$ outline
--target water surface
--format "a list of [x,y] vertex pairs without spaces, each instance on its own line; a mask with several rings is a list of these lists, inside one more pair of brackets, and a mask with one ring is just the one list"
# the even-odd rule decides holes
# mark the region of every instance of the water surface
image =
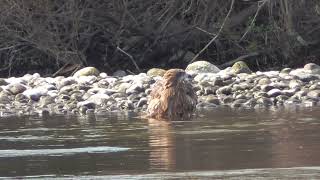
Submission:
[[192,121],[177,121],[169,122],[138,118],[139,114],[131,113],[112,113],[85,117],[67,116],[39,117],[9,117],[0,119],[0,178],[42,178],[49,179],[54,177],[77,179],[154,179],[221,178],[236,179],[242,177],[255,179],[259,177],[274,179],[316,179],[320,178],[320,158],[319,154],[320,144],[320,107],[309,108],[291,107],[289,108],[277,108],[261,110],[234,110],[227,108],[220,108],[209,111],[199,112]]

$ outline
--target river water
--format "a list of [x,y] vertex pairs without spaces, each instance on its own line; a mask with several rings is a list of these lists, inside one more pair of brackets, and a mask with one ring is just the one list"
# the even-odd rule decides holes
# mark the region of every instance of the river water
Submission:
[[37,117],[12,117],[0,118],[0,178],[6,179],[27,178],[49,179],[53,178],[72,179],[211,179],[320,179],[320,108],[287,107],[255,110],[219,108],[208,111],[198,112],[196,117],[191,121],[179,121],[167,122],[140,118],[138,114],[128,112],[124,113],[110,113],[102,115],[91,115],[84,117],[69,116]]

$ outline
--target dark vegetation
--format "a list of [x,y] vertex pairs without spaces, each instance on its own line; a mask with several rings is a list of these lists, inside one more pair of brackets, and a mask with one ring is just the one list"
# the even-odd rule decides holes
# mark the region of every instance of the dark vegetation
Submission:
[[320,0],[168,0],[1,0],[0,5],[0,76],[21,75],[25,73],[39,72],[44,75],[52,75],[63,67],[66,74],[80,66],[92,66],[109,73],[119,69],[135,72],[143,71],[151,67],[180,67],[184,68],[197,55],[198,59],[205,59],[221,67],[225,67],[242,58],[255,70],[278,69],[282,67],[296,67],[308,62],[319,62],[320,52]]

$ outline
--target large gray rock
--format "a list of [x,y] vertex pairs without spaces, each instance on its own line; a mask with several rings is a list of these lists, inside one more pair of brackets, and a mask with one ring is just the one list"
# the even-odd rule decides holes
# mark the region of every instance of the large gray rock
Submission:
[[[305,69],[300,69],[292,70],[289,74],[296,77],[302,81],[304,82],[308,82],[314,80],[316,80],[320,78],[320,74],[314,73],[317,71],[315,70],[306,70],[307,68]],[[310,69],[312,69],[311,66]]]
[[305,65],[303,69],[308,72],[312,74],[319,74],[320,76],[320,66],[314,63],[309,63]]
[[14,84],[10,84],[7,86],[7,90],[13,94],[14,95],[18,94],[23,92],[27,89],[26,86],[20,83],[12,83]]
[[79,70],[73,75],[74,77],[87,76],[99,76],[100,73],[99,70],[98,70],[94,67],[86,67],[84,68]]
[[190,74],[207,73],[217,73],[221,70],[219,68],[209,62],[205,61],[197,61],[188,65],[185,71]]

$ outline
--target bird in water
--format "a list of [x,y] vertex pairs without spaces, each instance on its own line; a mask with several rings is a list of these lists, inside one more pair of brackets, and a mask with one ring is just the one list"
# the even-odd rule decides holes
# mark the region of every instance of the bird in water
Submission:
[[185,120],[189,119],[192,115],[196,107],[197,101],[197,97],[193,89],[191,82],[191,76],[187,74],[184,70],[180,69],[169,69],[164,75],[162,79],[156,82],[152,88],[148,102],[148,107],[147,112],[149,117],[157,119],[181,120]]

